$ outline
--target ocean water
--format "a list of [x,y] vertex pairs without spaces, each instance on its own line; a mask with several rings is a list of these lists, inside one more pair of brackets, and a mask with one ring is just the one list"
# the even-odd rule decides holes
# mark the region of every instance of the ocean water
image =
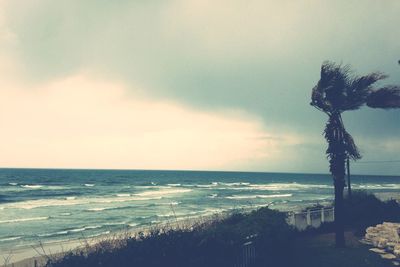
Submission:
[[[255,208],[267,205],[272,208],[283,210],[297,210],[316,203],[329,204],[333,198],[332,178],[328,175],[316,174],[261,173],[239,172],[171,171],[111,170],[72,170],[50,169],[0,169],[0,252],[31,246],[40,242],[44,243],[105,235],[123,229],[132,229],[169,221],[208,215],[231,209]],[[352,176],[352,185],[354,189],[362,189],[390,197],[398,197],[400,190],[400,177],[376,176]]]

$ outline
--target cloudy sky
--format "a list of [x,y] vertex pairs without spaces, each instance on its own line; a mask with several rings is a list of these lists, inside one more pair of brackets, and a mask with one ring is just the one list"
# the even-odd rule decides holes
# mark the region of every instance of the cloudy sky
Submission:
[[[324,153],[326,146],[322,133],[327,117],[309,106],[311,89],[319,79],[320,64],[325,60],[351,64],[358,75],[380,70],[391,76],[383,83],[400,84],[400,67],[397,62],[400,58],[400,0],[331,1],[311,0],[173,0],[124,1],[88,0],[0,0],[0,167],[116,168],[139,169],[178,169],[231,170],[327,173],[328,165]],[[362,151],[363,161],[400,160],[400,110],[370,110],[364,108],[344,115],[345,124]],[[400,174],[400,163],[353,164],[355,173]]]

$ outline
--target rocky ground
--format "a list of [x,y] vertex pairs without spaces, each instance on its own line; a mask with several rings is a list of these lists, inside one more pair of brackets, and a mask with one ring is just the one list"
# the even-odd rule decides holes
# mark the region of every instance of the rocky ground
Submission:
[[370,249],[372,251],[379,254],[382,258],[392,260],[394,265],[400,265],[400,223],[394,223],[384,222],[383,224],[379,224],[373,227],[367,228],[365,236],[363,240],[364,243],[371,245],[375,247]]

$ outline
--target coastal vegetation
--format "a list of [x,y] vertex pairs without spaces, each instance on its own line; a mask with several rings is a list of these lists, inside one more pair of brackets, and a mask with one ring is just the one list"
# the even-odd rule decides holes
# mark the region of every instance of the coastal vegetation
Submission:
[[[175,227],[155,228],[147,233],[142,232],[119,239],[104,240],[93,246],[88,246],[82,249],[69,252],[60,258],[49,258],[46,267],[55,267],[74,266],[78,267],[105,266],[147,266],[151,267],[162,266],[236,266],[244,260],[243,249],[245,244],[251,243],[254,254],[246,258],[246,266],[272,266],[277,267],[296,266],[376,266],[389,266],[387,261],[369,251],[367,246],[358,242],[362,237],[367,227],[387,220],[400,222],[400,204],[394,200],[382,201],[373,195],[362,191],[355,191],[351,199],[345,198],[343,202],[345,220],[344,225],[345,235],[349,242],[347,249],[335,249],[334,243],[334,224],[326,223],[317,229],[310,228],[303,232],[299,232],[287,223],[286,213],[270,209],[266,207],[249,212],[235,212],[226,217],[205,221],[195,224],[191,227]],[[340,265],[334,260],[340,258]]]
[[95,245],[78,251],[73,251],[64,255],[62,259],[49,259],[46,267],[79,266],[147,266],[151,267],[162,266],[221,266],[232,266],[241,260],[243,244],[250,241],[258,251],[251,260],[253,264],[273,266],[287,266],[289,258],[285,256],[291,248],[289,240],[293,239],[295,230],[286,223],[286,214],[269,208],[261,208],[249,213],[235,213],[225,218],[212,220],[197,224],[187,228],[180,227],[156,228],[146,233],[141,232],[120,240],[116,239],[106,240]]
[[380,72],[374,72],[364,76],[355,76],[348,65],[339,65],[328,61],[323,63],[321,67],[320,78],[317,84],[312,90],[311,105],[317,109],[328,115],[328,121],[325,127],[324,136],[328,143],[328,147],[326,151],[330,165],[329,169],[333,177],[335,192],[335,219],[336,247],[345,247],[344,228],[346,220],[344,210],[343,195],[345,184],[345,161],[349,158],[356,160],[360,159],[361,155],[352,137],[345,129],[342,118],[342,112],[356,110],[365,105],[375,108],[382,108],[386,109],[400,107],[400,88],[395,86],[389,86],[378,89],[373,87],[375,83],[388,77]]

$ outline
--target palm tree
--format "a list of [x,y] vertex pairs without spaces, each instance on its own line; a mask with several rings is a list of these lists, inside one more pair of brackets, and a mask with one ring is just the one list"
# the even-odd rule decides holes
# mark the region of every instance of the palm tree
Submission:
[[378,81],[387,77],[380,73],[372,73],[365,76],[358,77],[353,75],[349,66],[338,65],[332,62],[327,62],[322,63],[321,72],[321,77],[317,84],[312,90],[312,98],[311,105],[328,115],[328,120],[324,132],[324,136],[328,143],[328,148],[326,152],[330,165],[330,171],[333,177],[335,193],[335,219],[336,247],[345,247],[344,230],[344,218],[343,195],[345,184],[345,160],[348,158],[355,160],[362,158],[352,137],[346,130],[343,123],[341,115],[344,111],[356,110],[366,104],[368,98],[371,103],[379,97],[372,97],[374,91],[372,86]]

